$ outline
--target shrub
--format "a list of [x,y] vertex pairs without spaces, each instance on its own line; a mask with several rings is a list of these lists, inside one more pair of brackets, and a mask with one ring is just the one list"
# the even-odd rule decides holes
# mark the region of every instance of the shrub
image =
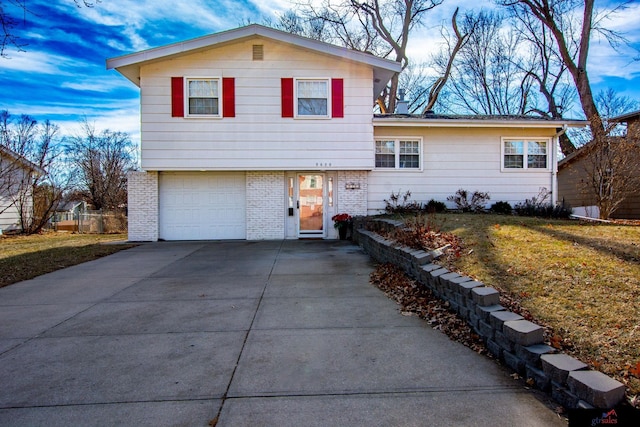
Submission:
[[410,201],[411,196],[411,192],[407,191],[402,195],[399,190],[398,194],[392,192],[390,198],[384,200],[385,204],[385,212],[389,214],[394,214],[417,213],[421,210],[421,204],[415,201]]
[[441,213],[446,211],[446,204],[443,202],[432,199],[428,201],[428,203],[424,206],[424,210],[428,213]]
[[538,195],[524,201],[515,205],[514,209],[517,214],[521,216],[529,216],[547,218],[561,218],[565,219],[570,217],[572,211],[569,206],[564,204],[560,205],[554,205],[550,202],[547,201],[549,197],[550,193],[547,188],[541,188]]
[[484,210],[485,205],[490,199],[489,193],[476,191],[471,195],[471,199],[469,201],[469,193],[463,189],[459,189],[455,194],[455,195],[447,197],[447,200],[453,202],[460,211],[467,212],[480,212]]
[[511,205],[507,202],[503,201],[501,201],[494,203],[490,208],[490,210],[494,213],[507,215],[511,215],[513,211],[513,209]]
[[405,221],[405,227],[400,227],[396,228],[390,233],[390,237],[395,241],[401,244],[415,249],[419,249],[429,251],[442,248],[447,247],[446,251],[447,255],[451,255],[457,257],[461,256],[461,247],[462,243],[460,239],[452,233],[441,231],[445,220],[436,218],[435,214],[430,214],[426,216],[423,214],[419,214]]

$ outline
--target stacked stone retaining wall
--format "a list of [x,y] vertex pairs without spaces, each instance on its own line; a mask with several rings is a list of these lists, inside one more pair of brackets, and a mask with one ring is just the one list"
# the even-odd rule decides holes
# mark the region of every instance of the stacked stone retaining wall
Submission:
[[354,223],[353,240],[378,262],[395,264],[410,276],[431,290],[435,295],[443,300],[482,337],[490,353],[519,374],[533,381],[538,389],[550,393],[555,400],[567,408],[612,408],[624,399],[625,385],[600,372],[587,369],[587,365],[572,357],[559,353],[552,347],[544,343],[543,328],[500,305],[499,292],[495,289],[471,278],[454,273],[432,262],[438,254],[401,246],[369,229],[391,231],[394,227],[404,226],[398,221],[357,218]]

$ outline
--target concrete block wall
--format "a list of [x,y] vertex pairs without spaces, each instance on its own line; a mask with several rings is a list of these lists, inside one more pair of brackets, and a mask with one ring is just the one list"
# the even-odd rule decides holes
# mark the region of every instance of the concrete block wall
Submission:
[[[587,370],[587,365],[567,355],[557,354],[555,349],[543,343],[544,331],[542,327],[523,318],[500,305],[498,291],[468,277],[462,276],[433,263],[434,254],[401,246],[364,227],[366,219],[357,218],[354,223],[354,233],[353,240],[378,262],[395,264],[413,278],[429,288],[437,297],[449,302],[451,309],[458,313],[483,339],[490,353],[519,374],[533,381],[538,389],[548,392],[559,403],[568,408],[612,408],[624,399],[625,388],[623,384],[599,372]],[[386,229],[401,226],[400,222],[383,220],[374,222],[373,229]]]
[[285,180],[283,171],[247,171],[246,176],[246,240],[284,239],[285,235]]
[[337,176],[337,205],[339,213],[347,213],[353,216],[367,215],[367,171],[338,171]]
[[157,241],[159,232],[158,215],[159,204],[158,187],[158,172],[148,172],[134,171],[128,173],[128,240],[133,241]]

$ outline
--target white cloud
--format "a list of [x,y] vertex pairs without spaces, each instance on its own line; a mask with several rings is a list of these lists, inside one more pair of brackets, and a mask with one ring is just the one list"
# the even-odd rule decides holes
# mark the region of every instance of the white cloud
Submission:
[[2,68],[0,68],[0,74],[3,70],[20,71],[32,74],[55,75],[63,76],[73,75],[68,71],[64,71],[65,65],[69,63],[69,58],[63,56],[41,51],[30,51],[26,53],[17,53],[8,59],[2,59]]

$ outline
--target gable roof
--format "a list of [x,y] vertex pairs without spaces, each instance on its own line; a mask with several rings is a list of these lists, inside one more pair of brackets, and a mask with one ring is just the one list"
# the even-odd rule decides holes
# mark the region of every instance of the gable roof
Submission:
[[45,174],[45,171],[37,165],[24,157],[18,154],[6,147],[0,145],[0,155],[11,159],[21,166],[23,169],[36,172],[37,174],[41,175]]
[[632,112],[626,113],[622,115],[617,116],[610,119],[611,122],[625,122],[630,119],[639,119],[640,117],[640,110]]
[[107,69],[115,69],[139,87],[140,66],[151,62],[168,59],[205,50],[254,37],[261,37],[278,41],[313,51],[320,54],[365,64],[373,67],[374,79],[374,100],[394,74],[401,71],[401,63],[377,57],[371,54],[342,47],[315,40],[256,24],[246,26],[201,37],[109,59],[106,63]]
[[451,115],[427,113],[428,114],[375,114],[373,122],[375,126],[396,126],[429,127],[514,127],[539,128],[582,127],[588,125],[589,121],[570,119],[557,119],[544,117],[513,115]]

